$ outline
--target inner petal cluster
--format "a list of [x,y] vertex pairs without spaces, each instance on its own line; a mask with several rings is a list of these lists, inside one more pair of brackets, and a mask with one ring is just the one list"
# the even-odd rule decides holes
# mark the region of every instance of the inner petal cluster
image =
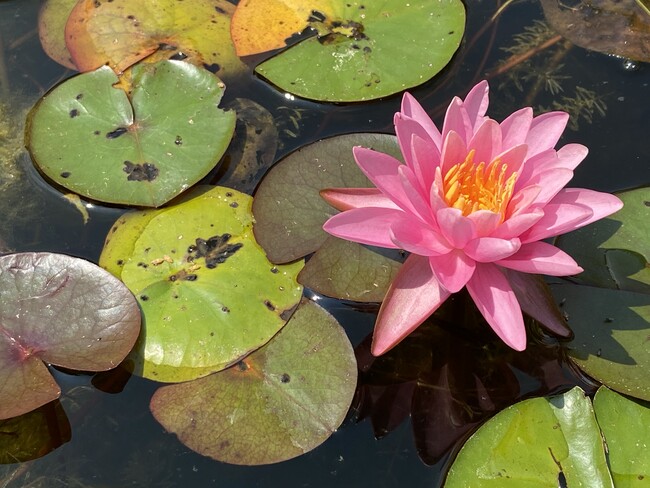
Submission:
[[489,163],[481,162],[475,165],[473,161],[476,150],[471,150],[464,161],[455,165],[448,170],[443,179],[443,192],[446,203],[451,207],[460,209],[464,217],[479,210],[488,210],[501,215],[501,221],[505,220],[506,210],[512,196],[518,173],[514,172],[506,178],[508,166],[498,158]]

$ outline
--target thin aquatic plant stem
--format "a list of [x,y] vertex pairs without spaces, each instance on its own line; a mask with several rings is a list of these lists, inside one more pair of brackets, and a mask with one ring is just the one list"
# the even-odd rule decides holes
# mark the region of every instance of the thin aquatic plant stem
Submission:
[[2,34],[0,32],[0,96],[6,100],[9,96],[9,89],[10,91],[9,79],[6,67],[5,58],[5,54],[4,43],[2,38]]

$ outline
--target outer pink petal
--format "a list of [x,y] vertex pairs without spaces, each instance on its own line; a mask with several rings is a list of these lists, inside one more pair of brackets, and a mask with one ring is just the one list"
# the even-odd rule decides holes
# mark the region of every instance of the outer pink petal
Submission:
[[443,148],[441,154],[440,168],[443,176],[448,172],[450,168],[457,164],[464,162],[468,154],[465,142],[458,133],[452,131],[447,134],[443,140]]
[[568,113],[556,111],[557,112],[547,112],[533,119],[530,130],[526,139],[526,143],[529,147],[529,151],[528,156],[529,158],[545,150],[555,147],[565,128],[569,118]]
[[577,264],[574,259],[566,253],[553,245],[540,241],[523,244],[519,251],[508,258],[496,262],[498,265],[518,271],[530,273],[544,274],[554,276],[565,276],[576,275],[584,270]]
[[482,162],[490,163],[495,156],[501,152],[501,130],[499,124],[495,121],[491,119],[487,119],[480,125],[468,143],[467,148],[468,152],[474,149],[476,152],[474,156],[474,164]]
[[467,288],[477,307],[497,335],[509,346],[518,351],[526,349],[526,333],[521,310],[514,293],[508,281],[495,265],[487,263],[477,265],[473,277],[467,284]]
[[459,135],[466,144],[472,134],[471,125],[467,111],[463,107],[463,102],[456,96],[451,102],[448,108],[444,119],[442,133],[442,140],[444,144],[448,134],[453,131]]
[[359,243],[395,249],[398,248],[393,242],[390,235],[390,228],[392,224],[401,220],[404,215],[404,211],[384,208],[368,207],[348,210],[333,216],[323,225],[323,229],[327,232],[337,237]]
[[320,191],[321,197],[330,205],[340,211],[348,210],[353,208],[374,207],[382,207],[396,209],[400,208],[377,188],[339,188],[337,189],[324,189]]
[[531,157],[526,158],[525,165],[521,168],[517,182],[515,187],[515,191],[531,185],[530,180],[536,175],[544,171],[558,167],[558,163],[557,152],[553,149],[548,149],[537,154]]
[[415,98],[408,93],[405,93],[402,100],[401,108],[401,112],[408,117],[410,117],[422,126],[428,134],[432,141],[440,148],[442,143],[442,139],[441,134],[434,122],[430,118],[426,112]]
[[488,109],[489,99],[489,88],[487,80],[482,80],[473,87],[467,95],[463,102],[463,106],[467,113],[469,120],[471,130],[475,132],[483,122],[483,118]]
[[529,183],[532,186],[536,186],[540,188],[540,193],[535,199],[534,204],[546,204],[570,181],[573,176],[573,171],[566,169],[557,168],[541,172],[534,175],[530,178]]
[[434,214],[432,213],[428,198],[428,190],[425,194],[427,198],[419,191],[419,183],[416,177],[408,167],[403,166],[399,168],[398,172],[405,194],[409,200],[413,213],[419,217],[423,221],[437,228],[435,221]]
[[588,153],[588,148],[580,144],[567,144],[558,150],[557,153],[560,167],[562,167],[573,170],[584,160]]
[[421,192],[428,194],[428,190],[433,182],[435,177],[436,169],[440,164],[440,151],[429,141],[423,139],[416,134],[413,134],[411,142],[411,163],[413,171],[420,183]]
[[484,263],[497,261],[509,257],[518,251],[521,246],[519,239],[515,238],[509,240],[490,237],[483,237],[470,241],[464,249],[464,251],[469,257],[478,262]]
[[409,252],[424,256],[428,256],[445,254],[451,251],[452,247],[441,234],[428,226],[422,224],[414,219],[406,218],[391,225],[391,237],[394,243],[401,248]]
[[427,164],[431,167],[430,171],[433,172],[440,161],[440,155],[442,142],[437,143],[433,141],[425,128],[420,123],[415,120],[411,119],[400,113],[396,113],[394,119],[394,123],[400,149],[405,160],[406,165],[411,168],[417,176],[421,178],[420,169],[417,165],[417,161],[413,161],[413,153],[412,140],[415,135],[425,142],[428,153],[426,158],[422,158],[422,164]]
[[431,270],[427,258],[413,254],[409,256],[400,269],[392,283],[381,306],[375,327],[371,352],[375,355],[382,355],[397,344],[420,325],[425,320],[447,299],[450,293],[441,287]]
[[429,262],[431,267],[438,280],[443,287],[452,293],[460,291],[466,284],[471,277],[476,266],[476,262],[461,250],[455,249],[447,254],[439,256],[429,256]]
[[503,147],[507,148],[525,143],[533,118],[533,112],[531,107],[525,107],[515,112],[509,116],[501,123],[501,127],[503,140]]
[[443,235],[452,246],[459,249],[463,249],[471,239],[478,237],[475,225],[469,218],[465,217],[459,209],[447,207],[441,209],[436,213],[436,217],[440,230]]

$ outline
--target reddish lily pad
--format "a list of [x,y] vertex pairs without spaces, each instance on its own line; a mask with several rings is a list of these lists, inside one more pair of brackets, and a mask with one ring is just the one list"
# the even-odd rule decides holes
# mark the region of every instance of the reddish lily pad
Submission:
[[280,266],[271,264],[253,237],[252,197],[224,187],[202,187],[185,196],[175,205],[156,210],[131,212],[120,218],[108,235],[99,264],[116,274],[138,298],[145,320],[142,333],[132,356],[136,364],[136,373],[148,378],[165,382],[187,381],[224,369],[267,342],[283,327],[300,300],[302,288],[294,279],[303,265],[302,261]]
[[183,59],[198,66],[204,66],[224,79],[229,79],[246,71],[246,67],[235,54],[230,37],[230,19],[234,10],[233,4],[225,0],[193,0],[191,4],[174,0],[112,0],[108,1],[80,0],[73,9],[65,27],[66,44],[79,71],[92,71],[107,63],[118,74],[145,58],[162,59]]
[[400,157],[396,136],[379,134],[355,134],[335,137],[311,144],[291,154],[275,165],[262,181],[252,206],[256,221],[254,228],[256,238],[265,250],[270,260],[277,263],[289,262],[315,252],[300,279],[304,285],[330,296],[359,301],[381,301],[399,266],[399,260],[396,255],[391,259],[375,250],[371,250],[354,243],[343,244],[323,231],[322,226],[327,219],[338,212],[323,200],[319,192],[325,188],[346,187],[371,187],[372,185],[355,163],[352,151],[353,146],[362,145]]
[[112,85],[119,80],[110,68],[103,67],[91,73],[84,73],[64,82],[45,96],[31,113],[27,133],[28,147],[36,164],[50,178],[66,188],[83,196],[105,202],[156,207],[165,203],[204,177],[217,163],[225,151],[234,131],[235,114],[217,108],[223,93],[223,84],[210,72],[180,61],[165,61],[152,65],[140,65],[134,72],[134,88],[130,99],[124,91]]
[[257,67],[255,71],[285,91],[307,98],[326,101],[359,101],[383,97],[423,83],[437,74],[448,63],[459,46],[464,31],[465,9],[460,0],[385,0],[381,2],[357,0],[246,0],[240,2],[233,17],[231,32],[239,55],[246,55],[282,47],[286,38],[311,26],[317,35],[301,41]]
[[326,440],[341,424],[352,400],[356,384],[356,364],[352,347],[344,331],[334,318],[313,302],[304,301],[289,322],[272,341],[227,370],[190,382],[162,387],[153,396],[150,407],[156,419],[169,431],[175,433],[184,444],[202,454],[227,463],[253,465],[274,463],[295,457],[313,449]]
[[89,371],[104,371],[112,368],[121,362],[131,349],[139,333],[140,313],[135,299],[123,284],[104,270],[84,260],[67,256],[47,253],[20,253],[0,257],[0,295],[3,306],[0,310],[0,418],[9,418],[25,413],[57,398],[61,391],[43,362],[66,368]]

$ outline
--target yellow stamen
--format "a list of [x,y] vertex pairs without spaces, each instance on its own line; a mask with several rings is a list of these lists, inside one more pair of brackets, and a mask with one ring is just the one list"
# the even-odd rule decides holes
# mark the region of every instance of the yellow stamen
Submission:
[[444,197],[449,206],[460,209],[465,216],[480,210],[487,210],[501,214],[501,221],[505,220],[505,212],[512,196],[518,173],[514,172],[506,179],[508,167],[497,158],[488,164],[481,162],[475,165],[473,161],[475,150],[471,150],[463,162],[455,165],[447,171],[443,179]]

